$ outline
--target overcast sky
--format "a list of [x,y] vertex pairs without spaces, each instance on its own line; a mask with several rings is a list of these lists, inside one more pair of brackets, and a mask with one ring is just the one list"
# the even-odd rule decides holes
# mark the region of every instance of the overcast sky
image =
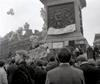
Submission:
[[[43,22],[43,21],[40,15],[40,11],[43,6],[41,2],[38,0],[0,0],[0,36],[2,37],[11,31],[14,31],[18,29],[18,27],[23,27],[23,24],[24,26],[25,22],[28,22],[30,24],[30,28],[34,31],[36,29],[41,31],[42,30]],[[95,33],[100,33],[100,9],[99,11],[100,5],[100,0],[86,0],[87,4],[87,7],[83,8],[82,11],[83,25],[84,33],[84,37],[86,38],[90,45],[92,45],[94,40]],[[9,8],[13,8],[15,15],[11,16],[13,15],[8,15],[7,12],[8,11],[11,9]]]

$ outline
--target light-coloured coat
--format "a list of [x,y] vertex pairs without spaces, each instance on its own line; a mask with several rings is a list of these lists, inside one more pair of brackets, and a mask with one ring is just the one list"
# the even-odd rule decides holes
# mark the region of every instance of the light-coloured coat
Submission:
[[5,71],[3,67],[0,67],[0,84],[8,84],[6,71]]

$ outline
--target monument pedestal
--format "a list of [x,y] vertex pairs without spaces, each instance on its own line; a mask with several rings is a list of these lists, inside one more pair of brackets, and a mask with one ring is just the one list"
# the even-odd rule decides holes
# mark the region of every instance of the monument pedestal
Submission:
[[74,46],[80,44],[85,44],[86,42],[86,40],[83,35],[82,17],[81,13],[81,9],[85,7],[86,7],[86,1],[84,0],[40,0],[44,5],[46,9],[46,19],[47,17],[46,22],[48,31],[46,41],[50,49],[55,49],[60,48],[64,46]]

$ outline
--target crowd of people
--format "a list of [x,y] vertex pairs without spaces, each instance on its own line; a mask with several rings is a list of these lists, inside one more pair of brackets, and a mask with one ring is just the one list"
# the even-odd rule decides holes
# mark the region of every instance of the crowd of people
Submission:
[[[49,60],[37,59],[35,59],[31,62],[28,61],[28,56],[25,50],[18,50],[16,53],[15,57],[11,59],[5,64],[6,62],[4,60],[0,60],[0,84],[99,84],[100,82],[100,59],[96,59],[96,61],[94,58],[88,59],[87,54],[82,51],[81,53],[81,50],[79,54],[79,52],[76,52],[77,56],[76,59],[73,59],[72,55],[71,48],[67,47],[62,47],[58,52],[56,56],[50,56]],[[75,50],[78,51],[78,49]]]

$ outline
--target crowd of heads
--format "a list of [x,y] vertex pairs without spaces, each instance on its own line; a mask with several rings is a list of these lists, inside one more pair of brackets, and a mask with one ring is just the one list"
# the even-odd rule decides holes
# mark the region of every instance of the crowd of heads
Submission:
[[96,63],[94,59],[90,59],[88,60],[87,55],[88,54],[84,54],[84,52],[79,53],[81,54],[78,54],[79,55],[75,57],[77,58],[73,58],[74,56],[73,52],[74,53],[77,55],[77,51],[76,47],[74,50],[72,47],[64,47],[60,49],[59,50],[57,54],[58,55],[53,56],[55,55],[51,55],[49,58],[49,60],[44,59],[46,60],[44,60],[39,58],[37,59],[33,59],[32,61],[28,61],[29,58],[28,53],[26,50],[20,50],[16,51],[15,57],[11,58],[9,58],[14,60],[12,61],[13,60],[9,60],[8,64],[9,62],[9,64],[13,63],[13,61],[16,63],[17,64],[21,62],[21,61],[25,61],[29,64],[36,64],[40,66],[41,64],[41,66],[44,65],[42,66],[46,65],[45,66],[50,62],[57,61],[59,63],[70,63],[70,65],[74,65],[77,61],[80,65],[80,62],[88,61],[88,62],[89,64],[94,65],[100,65],[99,61],[98,63],[99,60],[98,59]]
[[[24,61],[25,62],[35,70],[36,70],[37,73],[37,69],[40,68],[40,69],[45,71],[47,72],[59,66],[61,66],[59,65],[65,63],[69,63],[69,65],[73,67],[78,68],[84,63],[88,63],[89,65],[94,66],[98,68],[100,68],[100,59],[96,59],[96,60],[92,58],[90,59],[88,59],[86,52],[81,51],[83,52],[80,53],[78,49],[70,47],[64,47],[60,49],[59,49],[56,55],[51,55],[48,60],[45,56],[45,58],[41,58],[33,59],[30,61],[28,60],[29,58],[28,52],[25,50],[20,50],[16,51],[15,57],[8,59],[9,60],[5,62],[4,60],[0,60],[0,67],[4,67],[6,72],[7,68],[7,67],[11,65],[11,64],[15,64],[15,65],[19,66],[20,63]],[[76,57],[74,59],[74,57],[76,53]]]

